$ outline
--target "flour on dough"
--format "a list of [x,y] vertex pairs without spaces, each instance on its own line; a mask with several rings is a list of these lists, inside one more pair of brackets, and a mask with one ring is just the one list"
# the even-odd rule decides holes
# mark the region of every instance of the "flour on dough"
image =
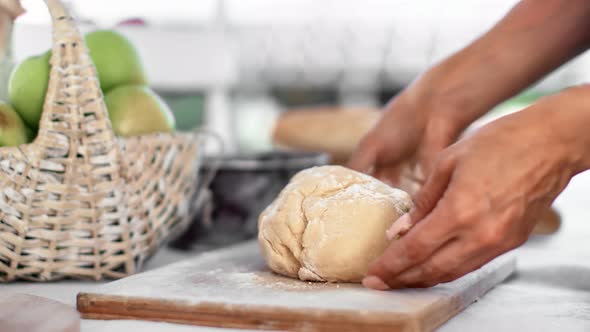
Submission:
[[405,192],[391,187],[370,176],[339,166],[323,166],[306,169],[296,174],[273,202],[262,213],[259,218],[259,231],[258,238],[262,253],[269,267],[277,273],[302,280],[341,282],[360,282],[366,273],[369,263],[378,257],[390,243],[386,236],[386,231],[392,223],[412,207],[410,196]]

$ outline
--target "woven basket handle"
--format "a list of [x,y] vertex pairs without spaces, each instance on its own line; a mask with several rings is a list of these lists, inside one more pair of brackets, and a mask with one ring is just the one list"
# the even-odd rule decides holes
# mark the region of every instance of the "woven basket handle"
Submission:
[[38,134],[34,144],[43,148],[53,150],[63,148],[69,150],[68,156],[84,153],[84,147],[91,147],[104,153],[112,152],[113,149],[119,149],[110,122],[98,79],[96,70],[82,36],[76,26],[75,21],[60,0],[45,0],[50,12],[53,23],[53,41],[50,77]]

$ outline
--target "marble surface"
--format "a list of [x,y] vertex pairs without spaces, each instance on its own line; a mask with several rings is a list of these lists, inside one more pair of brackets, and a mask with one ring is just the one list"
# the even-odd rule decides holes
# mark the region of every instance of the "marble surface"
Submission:
[[[468,331],[476,330],[481,332],[494,331],[590,331],[590,219],[590,173],[586,172],[575,177],[568,187],[556,201],[556,206],[563,219],[563,224],[558,233],[550,236],[537,236],[532,238],[522,247],[516,250],[518,261],[517,273],[504,283],[496,287],[478,301],[442,326],[438,331],[445,332]],[[45,284],[20,282],[0,286],[1,292],[18,292],[48,297],[75,306],[75,297],[78,292],[91,290],[99,284],[90,282],[65,281]],[[224,329],[217,329],[174,324],[136,321],[108,321],[82,320],[82,332],[125,331],[132,329],[144,332],[231,331]],[[166,248],[159,252],[148,264],[146,268],[151,269],[194,256],[194,253],[178,251]]]

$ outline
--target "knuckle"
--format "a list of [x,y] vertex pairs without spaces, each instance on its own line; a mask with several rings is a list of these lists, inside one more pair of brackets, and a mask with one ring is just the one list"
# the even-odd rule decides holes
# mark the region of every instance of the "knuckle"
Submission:
[[410,285],[415,283],[418,282],[424,278],[424,274],[425,272],[422,267],[415,267],[410,270],[410,271],[403,273],[397,277],[397,281],[401,284],[406,285]]
[[436,264],[429,263],[427,264],[419,265],[404,273],[398,276],[398,281],[405,285],[410,285],[423,284],[429,281],[435,281],[439,280],[441,276],[445,274],[445,269]]
[[476,225],[481,224],[481,222],[487,218],[486,214],[487,208],[485,204],[482,200],[478,199],[479,195],[475,194],[472,192],[462,192],[463,198],[459,199],[452,199],[448,205],[457,226],[462,229],[471,229]]
[[451,203],[449,207],[450,214],[449,219],[454,221],[456,228],[460,230],[467,230],[472,229],[474,224],[478,219],[475,212],[471,211],[471,208],[463,208],[459,204],[455,203]]
[[479,239],[481,244],[485,247],[497,247],[503,243],[506,237],[505,228],[501,226],[495,225],[485,227],[485,231],[482,232]]
[[406,260],[409,262],[415,262],[419,260],[421,255],[419,251],[419,249],[414,246],[411,246],[406,249],[404,253],[405,259]]
[[[382,272],[379,274],[388,274],[395,273],[398,265],[397,266],[396,260],[388,259],[381,259],[379,263],[381,268],[379,272]],[[385,275],[381,275],[379,276],[383,276]]]
[[472,223],[472,218],[469,217],[471,216],[467,216],[460,212],[455,208],[453,210],[455,218],[454,221],[457,227],[461,229],[469,229]]
[[415,262],[420,261],[423,257],[423,249],[424,247],[418,239],[413,240],[415,241],[407,242],[403,247],[403,254],[409,262]]
[[[469,218],[458,218],[456,222],[456,226],[457,230],[461,232],[464,231],[469,232],[470,228],[472,228],[472,220]],[[481,238],[485,237],[487,235],[482,235]]]

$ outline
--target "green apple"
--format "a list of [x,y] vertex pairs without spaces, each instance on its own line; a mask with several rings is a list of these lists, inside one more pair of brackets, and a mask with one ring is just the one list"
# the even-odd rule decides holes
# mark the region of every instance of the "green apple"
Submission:
[[122,85],[143,85],[147,84],[147,78],[141,61],[137,51],[128,39],[116,31],[108,30],[97,30],[86,35],[86,43],[93,61],[96,66],[100,83],[104,94],[113,88]]
[[113,89],[105,95],[105,101],[113,129],[116,135],[125,137],[160,132],[170,132],[174,131],[175,125],[175,120],[171,111],[164,101],[154,92],[149,87],[134,85],[124,85]]
[[27,58],[14,69],[10,77],[8,89],[10,101],[27,125],[34,129],[38,128],[48,84],[50,68],[49,59],[52,53],[48,51],[40,55]]
[[0,101],[0,146],[16,146],[27,143],[31,140],[30,134],[31,132],[26,126],[18,114],[9,104]]

